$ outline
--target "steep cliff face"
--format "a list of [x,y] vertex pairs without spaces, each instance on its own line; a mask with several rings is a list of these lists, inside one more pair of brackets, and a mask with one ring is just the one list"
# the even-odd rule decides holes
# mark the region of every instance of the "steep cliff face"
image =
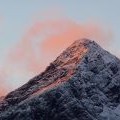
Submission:
[[103,49],[93,41],[85,39],[75,41],[70,47],[69,47],[53,62],[48,66],[44,72],[30,80],[30,81],[21,87],[14,91],[8,94],[0,103],[0,120],[109,120],[120,120],[120,64],[120,60]]

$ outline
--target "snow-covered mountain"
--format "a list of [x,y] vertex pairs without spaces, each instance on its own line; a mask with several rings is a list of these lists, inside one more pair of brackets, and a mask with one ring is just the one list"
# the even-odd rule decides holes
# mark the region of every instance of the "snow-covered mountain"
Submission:
[[101,48],[98,44],[93,41],[86,39],[76,41],[69,47],[54,61],[48,66],[44,72],[30,80],[30,81],[21,87],[14,91],[10,93],[5,97],[3,99],[0,103],[0,120],[120,120],[120,60],[113,55]]

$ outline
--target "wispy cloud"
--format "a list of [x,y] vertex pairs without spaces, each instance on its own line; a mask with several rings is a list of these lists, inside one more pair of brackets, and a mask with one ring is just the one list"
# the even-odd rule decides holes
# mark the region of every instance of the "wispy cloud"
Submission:
[[0,87],[0,96],[7,94],[5,93],[9,91],[8,88],[7,80],[8,78],[6,71],[3,69],[1,70],[0,71],[0,84],[1,82]]
[[[33,76],[40,73],[43,69],[44,70],[47,65],[53,60],[67,47],[75,40],[82,38],[88,38],[94,40],[95,40],[102,45],[108,44],[110,41],[112,36],[111,31],[110,31],[104,27],[102,25],[90,22],[91,23],[78,24],[68,19],[55,20],[51,19],[46,19],[48,20],[34,22],[32,26],[28,28],[28,30],[24,35],[20,41],[11,49],[7,57],[5,65],[6,63],[8,67],[9,65],[9,69],[16,68],[17,73],[22,72],[24,69],[24,73],[27,75]],[[2,92],[2,90],[7,91],[7,87],[9,87],[5,84],[2,85],[4,86],[0,85],[0,95],[1,95],[6,92]],[[9,75],[14,76],[14,71],[9,71]],[[9,86],[13,86],[12,85],[14,81],[9,82],[8,80]],[[1,79],[1,83],[6,75],[3,74],[2,78]],[[11,87],[8,88],[12,89]]]

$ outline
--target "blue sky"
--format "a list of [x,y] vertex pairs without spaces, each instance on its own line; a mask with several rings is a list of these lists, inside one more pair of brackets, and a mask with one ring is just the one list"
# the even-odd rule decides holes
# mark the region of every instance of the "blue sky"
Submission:
[[[119,36],[120,30],[120,13],[119,15],[120,9],[120,0],[18,0],[1,0],[0,3],[0,52],[0,56],[1,56],[0,60],[0,64],[2,65],[6,55],[9,51],[16,43],[20,41],[30,26],[32,26],[33,22],[33,21],[38,19],[41,20],[48,17],[48,18],[51,17],[59,19],[61,15],[75,22],[80,24],[85,23],[91,21],[100,23],[104,26],[107,27],[112,30],[113,37],[112,44],[106,48],[117,55],[119,54],[120,49],[119,44],[120,46],[120,34]],[[17,74],[13,77],[12,75],[10,78],[14,83],[11,83],[14,87],[16,83],[15,79],[20,79],[18,74],[18,77]],[[49,11],[53,11],[53,15],[49,15]],[[58,15],[56,14],[54,13],[58,13]],[[19,82],[18,85],[16,86],[19,86]],[[25,78],[27,77],[22,77]]]

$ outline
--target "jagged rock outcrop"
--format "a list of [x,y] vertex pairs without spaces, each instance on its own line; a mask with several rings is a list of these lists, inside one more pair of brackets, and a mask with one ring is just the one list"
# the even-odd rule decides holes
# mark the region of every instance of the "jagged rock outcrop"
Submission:
[[120,120],[120,64],[120,60],[103,49],[99,45],[93,41],[86,39],[76,41],[69,47],[53,62],[48,66],[44,72],[30,80],[30,81],[21,87],[14,91],[10,93],[4,98],[0,104],[0,120]]

